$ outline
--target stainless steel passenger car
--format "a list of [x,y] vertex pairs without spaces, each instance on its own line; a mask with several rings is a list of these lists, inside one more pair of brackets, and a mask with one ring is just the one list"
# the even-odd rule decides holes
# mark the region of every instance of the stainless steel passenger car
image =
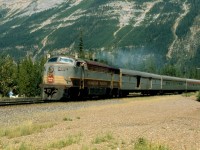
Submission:
[[181,93],[187,90],[186,83],[186,79],[182,78],[174,77],[166,76],[162,76],[161,82],[162,84],[161,88],[164,93],[175,93],[173,92]]
[[126,95],[131,92],[140,92],[144,94],[149,94],[151,95],[167,93],[179,93],[196,91],[200,90],[200,80],[198,80],[182,78],[167,76],[160,75],[142,72],[130,70],[120,69],[121,82],[120,80],[121,85],[120,91],[122,91],[122,93],[127,93],[123,95]]
[[186,79],[186,91],[190,92],[191,91],[195,91],[199,90],[200,92],[200,80],[190,79]]
[[144,94],[157,94],[155,93],[161,90],[161,81],[162,77],[160,75],[148,73],[137,71],[130,70],[124,69],[120,69],[121,82],[120,80],[121,86],[120,90],[122,91],[123,95],[127,95],[130,92],[141,92]]
[[117,68],[113,67],[97,62],[88,60],[76,59],[71,57],[61,56],[56,56],[58,57],[53,57],[48,60],[44,67],[45,67],[43,78],[43,83],[41,84],[42,90],[42,96],[44,100],[56,100],[72,98],[76,98],[94,96],[114,97],[127,96],[131,92],[140,92],[143,94],[149,94],[154,95],[160,93],[181,93],[185,91],[195,91],[200,90],[200,80],[187,79],[160,75],[137,71]]

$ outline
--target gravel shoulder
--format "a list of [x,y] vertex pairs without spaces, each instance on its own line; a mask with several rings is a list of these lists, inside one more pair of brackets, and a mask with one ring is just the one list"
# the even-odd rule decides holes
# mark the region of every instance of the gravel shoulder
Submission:
[[[144,138],[153,143],[164,145],[166,145],[173,150],[200,150],[200,102],[197,102],[195,96],[186,97],[179,95],[171,95],[169,96],[139,97],[134,97],[118,99],[91,101],[81,102],[51,103],[28,105],[0,107],[0,128],[7,128],[21,125],[27,122],[32,122],[33,124],[50,123],[54,123],[53,127],[45,129],[38,133],[34,133],[30,135],[12,138],[4,137],[0,137],[0,149],[5,147],[5,144],[10,145],[15,145],[23,142],[38,149],[47,149],[49,143],[63,139],[70,135],[73,136],[79,136],[80,138],[79,142],[70,145],[63,148],[62,149],[124,149],[133,149],[133,143],[139,138]],[[112,134],[112,142],[107,141],[97,144],[93,142],[100,136],[109,135],[107,134]]]

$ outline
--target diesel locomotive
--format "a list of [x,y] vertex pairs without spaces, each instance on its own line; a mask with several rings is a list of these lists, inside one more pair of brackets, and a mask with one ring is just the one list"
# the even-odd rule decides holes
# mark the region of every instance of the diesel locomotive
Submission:
[[43,100],[63,100],[94,96],[113,97],[117,97],[126,96],[132,92],[140,92],[143,94],[149,94],[154,95],[160,93],[160,94],[167,93],[178,93],[196,91],[200,90],[200,80],[182,78],[167,76],[125,69],[112,67],[108,65],[94,61],[81,59],[77,59],[72,57],[62,56],[56,56],[51,58],[46,62],[44,66],[43,83],[41,84],[42,92],[42,96]]

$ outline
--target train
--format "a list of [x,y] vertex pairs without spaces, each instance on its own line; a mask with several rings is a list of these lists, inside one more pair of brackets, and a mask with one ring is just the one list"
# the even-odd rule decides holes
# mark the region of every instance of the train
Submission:
[[43,80],[41,85],[42,93],[42,100],[63,100],[84,98],[97,96],[100,97],[110,98],[113,97],[123,97],[127,96],[131,93],[139,93],[149,95],[163,94],[170,93],[178,93],[198,91],[200,90],[200,80],[191,79],[175,77],[163,75],[154,74],[145,72],[138,71],[125,69],[111,66],[106,64],[95,61],[84,59],[76,58],[68,56],[55,56],[48,59],[44,66]]

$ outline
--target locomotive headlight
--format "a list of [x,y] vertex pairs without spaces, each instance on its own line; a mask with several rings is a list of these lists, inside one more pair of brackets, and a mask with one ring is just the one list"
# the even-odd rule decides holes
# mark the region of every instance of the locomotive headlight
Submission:
[[71,80],[67,80],[66,83],[68,85],[72,85],[72,81]]

